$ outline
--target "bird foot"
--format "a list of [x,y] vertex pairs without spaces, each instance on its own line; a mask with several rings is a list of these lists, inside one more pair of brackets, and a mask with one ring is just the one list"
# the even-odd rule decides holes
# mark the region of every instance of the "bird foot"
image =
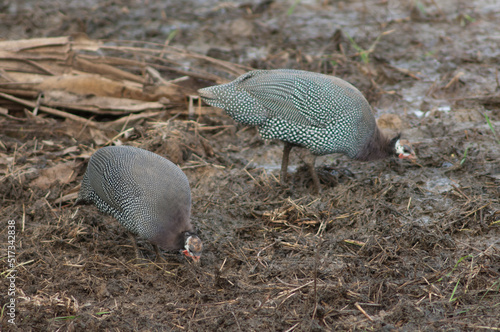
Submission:
[[321,182],[326,184],[332,187],[340,183],[341,183],[350,178],[354,178],[354,174],[348,169],[343,167],[334,167],[325,165],[317,168],[317,172]]

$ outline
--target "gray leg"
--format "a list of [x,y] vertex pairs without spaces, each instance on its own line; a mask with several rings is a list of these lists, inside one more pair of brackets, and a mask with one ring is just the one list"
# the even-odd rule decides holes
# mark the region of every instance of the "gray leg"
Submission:
[[156,261],[161,261],[166,262],[165,258],[163,256],[160,252],[158,246],[156,244],[152,244],[156,254]]
[[319,178],[315,170],[315,166],[316,156],[312,154],[308,154],[310,155],[304,159],[309,169],[311,176],[312,177],[315,191],[316,194],[320,194],[321,190]]
[[281,185],[284,185],[286,181],[288,164],[289,158],[289,154],[293,146],[293,145],[287,142],[284,142],[284,146],[282,159],[281,168],[281,176],[280,181]]
[[162,255],[160,254],[158,246],[156,244],[152,244],[156,255],[158,259],[160,256]]
[[136,237],[133,233],[129,232],[128,231],[128,235],[133,245],[135,252],[137,261],[138,260],[142,260],[142,258],[139,251],[136,241]]

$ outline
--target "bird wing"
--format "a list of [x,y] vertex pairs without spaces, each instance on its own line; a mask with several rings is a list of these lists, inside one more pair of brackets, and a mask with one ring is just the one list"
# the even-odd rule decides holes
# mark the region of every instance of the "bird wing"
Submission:
[[311,126],[323,128],[327,126],[330,122],[334,121],[333,112],[328,106],[329,104],[328,100],[324,100],[328,95],[328,88],[331,87],[332,82],[326,78],[308,77],[304,77],[303,72],[299,75],[296,71],[291,70],[287,71],[256,71],[256,75],[250,75],[238,83],[238,87],[244,90],[252,96],[262,107],[266,109],[270,118],[280,118],[286,121],[306,126]]

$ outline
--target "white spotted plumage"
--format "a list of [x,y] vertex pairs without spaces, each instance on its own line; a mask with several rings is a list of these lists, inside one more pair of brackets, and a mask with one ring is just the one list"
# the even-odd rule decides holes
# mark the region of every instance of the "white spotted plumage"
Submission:
[[230,83],[206,88],[199,90],[201,97],[210,105],[224,109],[234,119],[243,124],[257,126],[262,137],[266,139],[277,139],[308,148],[313,154],[320,155],[335,153],[343,153],[354,159],[359,151],[373,135],[376,125],[370,106],[362,94],[352,85],[336,77],[306,71],[283,69],[276,70],[259,70],[248,72]]
[[[187,178],[180,168],[170,161],[156,154],[142,149],[129,146],[113,146],[99,149],[92,155],[82,181],[77,203],[95,204],[100,211],[112,215],[126,228],[131,232],[147,239],[165,249],[173,250],[184,248],[187,235],[191,240],[198,237],[193,233],[193,228],[190,222],[191,200],[190,186]],[[197,249],[192,252],[201,252],[201,241],[198,242]]]

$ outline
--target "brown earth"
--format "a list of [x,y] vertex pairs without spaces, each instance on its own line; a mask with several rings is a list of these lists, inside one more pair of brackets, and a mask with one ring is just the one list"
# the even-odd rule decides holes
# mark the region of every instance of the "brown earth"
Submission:
[[[94,39],[149,40],[162,43],[169,37],[172,45],[256,68],[296,68],[334,74],[356,85],[375,108],[380,125],[388,132],[402,131],[420,156],[416,163],[393,159],[362,164],[339,155],[322,157],[317,164],[322,182],[322,194],[313,195],[311,178],[300,160],[300,149],[292,150],[289,186],[278,185],[281,142],[262,142],[255,129],[239,126],[222,111],[206,107],[200,116],[188,119],[185,106],[164,110],[159,117],[128,124],[128,134],[115,138],[120,131],[94,129],[75,122],[41,114],[34,116],[19,108],[0,113],[0,168],[2,276],[1,282],[2,330],[19,331],[260,331],[381,330],[385,331],[498,330],[500,325],[500,109],[498,71],[500,64],[500,7],[497,1],[373,1],[217,2],[213,1],[159,2],[119,1],[70,4],[28,1],[2,4],[0,38],[11,39],[65,35],[84,32]],[[138,240],[145,261],[136,261],[133,247],[123,227],[91,206],[73,207],[73,200],[63,198],[76,192],[90,155],[109,140],[116,144],[139,146],[169,158],[181,166],[189,178],[193,196],[193,221],[205,246],[200,266],[192,264],[177,252],[164,253],[165,260],[157,259],[148,241]],[[15,272],[8,268],[9,220],[15,221]],[[9,323],[9,285],[15,280],[15,325]],[[197,80],[195,88],[209,84],[205,81]],[[365,53],[380,35],[379,41],[369,53]],[[99,116],[94,121],[110,120]]]

